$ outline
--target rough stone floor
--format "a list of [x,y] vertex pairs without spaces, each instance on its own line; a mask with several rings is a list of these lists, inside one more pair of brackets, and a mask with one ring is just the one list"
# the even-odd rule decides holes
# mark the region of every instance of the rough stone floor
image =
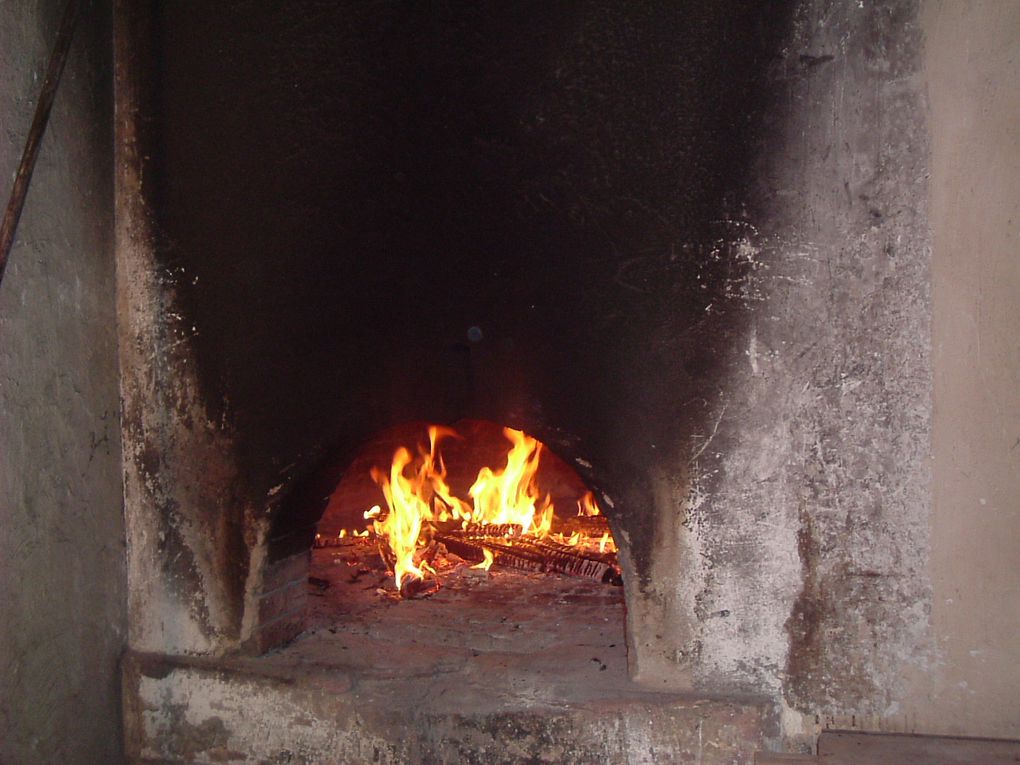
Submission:
[[363,544],[344,548],[323,548],[314,551],[311,575],[330,584],[324,589],[310,586],[309,630],[282,654],[290,661],[338,661],[349,667],[364,692],[397,693],[393,703],[428,704],[435,710],[463,711],[505,708],[509,704],[560,703],[613,696],[621,698],[638,691],[628,682],[622,588],[580,578],[495,568],[487,573],[460,564],[439,570],[443,586],[430,598],[399,600],[374,548]]

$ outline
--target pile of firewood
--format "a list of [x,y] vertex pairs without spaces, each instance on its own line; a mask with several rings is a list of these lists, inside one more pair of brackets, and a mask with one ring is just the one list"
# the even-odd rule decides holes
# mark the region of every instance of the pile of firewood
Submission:
[[484,526],[477,529],[465,529],[437,530],[434,535],[434,541],[460,557],[471,562],[482,562],[485,558],[485,549],[494,557],[493,564],[531,571],[567,574],[595,579],[609,584],[622,585],[622,578],[615,553],[598,553],[546,539],[506,534],[491,535]]
[[[622,576],[616,551],[598,552],[598,540],[608,535],[608,525],[604,517],[574,516],[554,521],[554,535],[542,539],[523,534],[520,526],[509,524],[494,525],[470,524],[463,526],[457,522],[440,523],[430,529],[429,543],[416,556],[415,564],[431,570],[450,554],[469,563],[479,564],[491,557],[493,566],[512,568],[525,571],[561,574],[588,578],[612,585],[622,585]],[[392,571],[395,560],[385,539],[372,533],[367,537],[363,534],[332,538],[316,538],[316,547],[331,547],[374,543],[387,567]],[[438,578],[431,575],[421,580],[405,578],[400,587],[401,598],[427,597],[439,588]],[[558,541],[554,537],[563,540],[572,537],[581,543],[574,545]]]

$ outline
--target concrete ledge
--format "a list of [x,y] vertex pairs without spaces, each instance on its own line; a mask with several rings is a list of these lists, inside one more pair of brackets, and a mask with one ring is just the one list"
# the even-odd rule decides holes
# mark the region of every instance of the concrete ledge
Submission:
[[899,734],[883,734],[848,731],[826,731],[821,734],[818,744],[818,762],[830,765],[930,765],[934,763],[941,765],[1005,765],[1020,761],[1020,741],[990,739],[945,737]]
[[370,763],[514,763],[521,762],[657,764],[679,762],[751,764],[765,737],[776,734],[771,707],[762,700],[706,700],[631,689],[615,697],[528,703],[510,693],[505,702],[466,703],[458,713],[451,704],[424,704],[401,691],[405,683],[428,684],[428,678],[392,679],[382,684],[365,680],[341,668],[288,664],[285,655],[207,659],[131,654],[124,661],[125,722],[129,757],[136,763],[233,763],[272,762],[337,764]]

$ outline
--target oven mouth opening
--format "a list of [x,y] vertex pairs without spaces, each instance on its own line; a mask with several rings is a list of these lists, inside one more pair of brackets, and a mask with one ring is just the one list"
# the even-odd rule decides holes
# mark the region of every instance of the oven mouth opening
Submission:
[[[341,692],[356,691],[361,709],[409,718],[427,709],[429,716],[520,715],[522,710],[552,714],[638,693],[629,676],[624,593],[612,532],[595,494],[568,463],[532,436],[486,420],[461,420],[446,428],[415,422],[395,426],[367,440],[347,464],[322,513],[307,560],[307,579],[266,594],[264,615],[272,619],[277,607],[285,612],[303,600],[301,634],[272,646],[269,652],[242,660],[261,673],[299,669],[296,682],[318,688],[343,678]],[[424,574],[420,579],[406,574],[399,587],[388,523],[397,514],[398,494],[411,488],[421,514],[410,562]],[[517,520],[491,514],[494,506],[511,504],[520,502]],[[487,510],[481,479],[503,480],[502,490],[491,493]]]
[[[318,524],[309,567],[305,631],[284,651],[317,656],[319,661],[338,656],[367,676],[412,677],[456,666],[466,670],[460,694],[480,698],[515,697],[506,684],[525,685],[540,696],[562,697],[564,685],[582,684],[592,693],[628,682],[622,578],[610,527],[593,493],[571,466],[531,435],[484,420],[462,420],[449,427],[408,422],[378,434],[363,445],[337,485]],[[397,533],[410,531],[412,539],[398,540]]]
[[541,442],[525,432],[483,420],[462,420],[453,427],[412,423],[398,426],[373,439],[361,449],[333,492],[316,530],[314,547],[341,551],[340,558],[347,561],[344,578],[355,580],[381,568],[391,576],[379,590],[389,596],[408,599],[433,595],[450,577],[496,575],[509,570],[586,578],[610,585],[622,585],[622,575],[610,526],[593,493],[574,470]]

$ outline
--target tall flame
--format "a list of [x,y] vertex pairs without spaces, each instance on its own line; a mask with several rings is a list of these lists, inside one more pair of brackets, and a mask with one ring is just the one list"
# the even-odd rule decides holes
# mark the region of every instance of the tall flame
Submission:
[[588,491],[577,501],[578,509],[578,515],[590,517],[602,515],[600,509],[594,497],[593,492]]
[[535,480],[542,449],[542,443],[520,431],[504,427],[503,434],[513,445],[507,456],[506,464],[501,471],[495,472],[486,466],[482,468],[468,492],[474,501],[473,522],[485,524],[515,524],[521,526],[524,533],[545,536],[550,528],[554,510],[548,494],[542,499]]
[[394,574],[396,585],[399,589],[406,574],[416,579],[424,579],[424,574],[415,561],[415,552],[420,548],[419,541],[423,521],[431,521],[433,517],[432,510],[423,491],[427,481],[426,462],[409,479],[404,473],[406,467],[412,463],[412,456],[406,448],[400,447],[395,453],[388,478],[380,471],[373,467],[372,476],[382,488],[389,511],[381,520],[375,520],[373,525],[376,533],[387,540],[391,552],[395,559]]
[[437,521],[459,520],[465,526],[469,523],[488,525],[508,524],[520,526],[523,533],[544,537],[549,533],[555,509],[549,496],[542,497],[535,480],[543,444],[520,431],[505,428],[503,432],[512,445],[503,468],[499,472],[483,466],[469,492],[474,506],[455,496],[446,481],[447,471],[438,450],[440,439],[457,434],[449,429],[431,425],[429,429],[429,447],[420,446],[418,459],[413,458],[409,450],[401,446],[395,453],[388,474],[375,467],[370,473],[382,489],[389,512],[382,516],[374,507],[365,513],[366,519],[372,519],[375,533],[386,540],[393,558],[395,584],[400,588],[406,577],[421,580],[430,569],[420,556],[429,543],[430,530]]

